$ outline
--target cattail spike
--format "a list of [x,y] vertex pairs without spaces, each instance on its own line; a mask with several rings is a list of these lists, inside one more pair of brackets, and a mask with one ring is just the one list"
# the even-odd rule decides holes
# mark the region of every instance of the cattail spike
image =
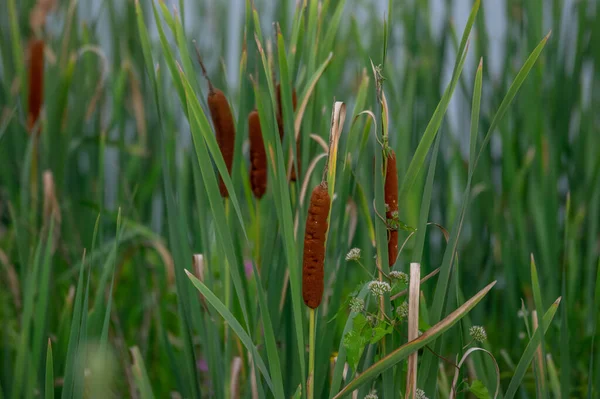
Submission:
[[303,263],[302,286],[303,298],[306,305],[313,309],[318,307],[322,299],[324,288],[324,274],[325,242],[328,228],[328,224],[327,220],[329,213],[331,201],[328,191],[327,184],[324,182],[315,187],[311,196],[306,223],[304,242]]
[[[34,39],[29,44],[29,83],[28,106],[28,128],[30,133],[33,133],[33,130],[36,126],[42,108],[44,88],[44,49],[45,45],[43,40],[39,39]],[[37,128],[36,131],[38,134],[41,129]]]
[[389,222],[393,220],[392,225],[388,233],[388,263],[390,268],[394,265],[398,252],[398,236],[397,223],[395,223],[398,217],[398,180],[397,173],[396,156],[394,151],[390,149],[387,155],[387,162],[385,180],[384,198],[386,205],[386,218]]
[[249,113],[248,122],[250,149],[250,180],[252,191],[256,198],[260,200],[266,191],[267,181],[267,160],[260,123],[259,115],[256,109]]

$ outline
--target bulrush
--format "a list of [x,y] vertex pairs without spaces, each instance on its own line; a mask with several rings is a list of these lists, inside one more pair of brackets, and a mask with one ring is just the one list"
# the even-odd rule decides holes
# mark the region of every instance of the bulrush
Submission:
[[256,109],[249,113],[248,122],[250,149],[250,180],[252,192],[257,199],[261,199],[266,191],[267,183],[267,160],[260,123],[259,115]]
[[[209,92],[207,100],[216,135],[216,139],[227,168],[229,174],[231,175],[235,144],[235,128],[234,119],[227,99],[224,93],[220,90],[215,88],[212,84],[208,76],[197,46],[196,47],[197,57],[201,67],[204,76],[208,82]],[[219,176],[219,187],[222,197],[228,198],[228,192],[221,176]]]
[[32,133],[35,127],[37,133],[39,134],[40,128],[36,126],[40,114],[43,101],[44,83],[44,41],[40,39],[35,39],[29,42],[29,82],[28,105],[28,118],[27,123],[29,132]]
[[388,232],[388,263],[390,268],[394,265],[398,252],[398,232],[397,228],[398,210],[398,182],[396,160],[396,156],[394,150],[390,150],[387,154],[387,163],[385,179],[384,197],[386,205],[386,217],[389,223],[393,221]]
[[305,304],[310,308],[314,309],[318,307],[321,302],[324,289],[324,275],[325,243],[328,226],[327,220],[331,202],[326,182],[323,182],[315,187],[311,196],[306,223],[304,242],[302,283],[302,291]]

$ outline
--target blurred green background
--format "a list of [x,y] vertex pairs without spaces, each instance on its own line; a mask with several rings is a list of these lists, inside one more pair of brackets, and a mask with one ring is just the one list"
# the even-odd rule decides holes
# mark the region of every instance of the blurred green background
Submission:
[[[202,253],[207,264],[207,286],[221,297],[225,291],[223,250],[207,184],[199,168],[188,121],[164,50],[169,47],[180,61],[181,46],[164,11],[156,11],[166,35],[161,38],[150,0],[138,3],[148,30],[160,95],[160,112],[144,57],[134,1],[1,0],[0,25],[0,397],[13,397],[19,383],[24,396],[44,393],[48,339],[52,342],[57,395],[66,381],[91,396],[98,392],[82,373],[91,371],[97,347],[110,349],[111,357],[101,357],[99,366],[114,396],[136,396],[141,358],[157,398],[178,390],[185,398],[226,394],[213,386],[230,376],[235,343],[220,346],[218,328],[205,327],[221,317],[205,308],[182,271],[192,270],[191,253]],[[530,262],[535,257],[545,308],[562,296],[560,307],[543,343],[552,397],[596,397],[600,388],[599,349],[595,341],[600,305],[599,265],[600,230],[600,2],[596,0],[483,0],[475,21],[464,68],[442,125],[428,220],[452,232],[464,201],[468,200],[444,313],[448,312],[494,279],[499,283],[468,317],[488,330],[485,347],[497,358],[504,390],[527,343],[529,311],[534,308]],[[320,321],[323,330],[359,283],[370,277],[361,269],[343,261],[348,249],[360,246],[367,260],[373,256],[373,155],[377,148],[368,118],[350,119],[365,108],[378,112],[370,61],[379,65],[387,43],[383,86],[389,109],[390,146],[396,151],[400,182],[451,77],[462,32],[472,6],[472,1],[308,1],[296,47],[290,48],[300,3],[254,1],[266,43],[275,37],[273,22],[278,21],[287,47],[291,85],[305,94],[311,76],[333,53],[308,102],[301,129],[302,175],[322,148],[308,136],[313,133],[327,140],[333,99],[347,103],[348,114],[340,148],[361,148],[356,153],[339,155],[339,167],[351,165],[339,184],[355,211],[334,201],[327,259],[328,281],[343,285]],[[291,396],[299,382],[290,294],[280,293],[287,263],[282,215],[275,214],[277,191],[271,191],[257,206],[248,188],[247,114],[255,105],[250,73],[267,89],[247,2],[237,1],[157,1],[181,20],[188,52],[193,55],[192,39],[197,42],[213,83],[227,94],[237,122],[236,155],[232,177],[243,217],[237,221],[232,205],[226,208],[237,267],[241,273],[258,251],[274,266],[262,278],[279,348],[286,360],[285,395]],[[478,147],[513,79],[533,49],[551,31],[547,45],[479,159],[468,197],[463,196],[468,177],[472,89],[478,63],[483,58],[483,85]],[[28,133],[27,122],[28,41],[37,37],[45,41],[44,92],[39,138]],[[428,228],[422,257],[423,275],[442,265],[447,244],[441,229]],[[400,209],[400,219],[410,227],[418,227],[427,172],[424,167]],[[346,318],[339,318],[321,344],[320,396],[327,397],[328,358],[336,354]],[[193,57],[194,76],[185,70],[207,114],[205,82]],[[460,331],[445,340],[442,355],[452,358],[463,343]],[[523,381],[520,397],[536,397],[534,373],[530,369]],[[244,284],[254,325],[258,306],[252,293],[256,282],[251,276]],[[407,271],[413,255],[413,239],[400,255],[396,269]],[[242,369],[242,397],[251,397],[249,369]],[[290,184],[291,209],[295,209],[302,187]],[[319,181],[321,164],[309,179],[309,190]],[[242,321],[241,304],[234,298],[232,312]],[[432,301],[435,285],[425,285],[424,297]],[[76,353],[84,353],[85,367],[76,367]],[[490,373],[491,366],[483,357],[474,360]],[[129,355],[130,347],[139,347],[138,359]],[[261,351],[259,332],[250,331]],[[301,226],[307,210],[299,207]],[[492,382],[491,374],[477,377]],[[401,232],[401,243],[410,233]]]

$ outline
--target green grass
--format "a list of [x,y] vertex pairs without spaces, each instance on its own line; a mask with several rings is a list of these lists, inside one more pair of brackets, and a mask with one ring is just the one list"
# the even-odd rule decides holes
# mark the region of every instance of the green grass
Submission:
[[[356,389],[361,399],[374,390],[383,398],[405,397],[407,357],[418,351],[418,386],[430,397],[450,398],[455,372],[459,378],[455,397],[469,397],[469,390],[495,392],[502,398],[595,397],[600,393],[600,349],[597,338],[600,304],[600,122],[596,113],[600,106],[600,35],[597,0],[583,0],[564,8],[564,2],[506,0],[506,31],[500,39],[504,56],[493,69],[486,19],[494,18],[488,1],[472,1],[468,19],[461,23],[451,18],[449,0],[436,30],[430,20],[433,4],[426,0],[387,5],[385,12],[362,0],[286,2],[275,8],[263,1],[244,1],[239,27],[230,27],[228,2],[200,2],[189,9],[187,1],[106,1],[91,8],[99,11],[90,19],[79,9],[85,2],[60,2],[48,13],[48,25],[33,31],[29,19],[37,1],[9,1],[0,23],[0,398],[68,397],[167,397],[174,392],[186,398],[307,397],[311,374],[315,398],[341,397]],[[310,192],[325,177],[332,197],[325,263],[325,294],[314,314],[314,335],[309,335],[309,312],[301,297],[303,241]],[[407,321],[396,312],[405,299],[405,284],[396,280],[381,300],[369,291],[368,282],[393,270],[407,272],[410,262],[420,262],[422,277],[438,269],[440,273],[421,284],[419,338],[407,343]],[[227,95],[235,119],[236,143],[231,176],[218,146],[207,104],[207,86],[195,57],[196,41],[213,84]],[[390,270],[387,260],[382,143],[396,151],[399,178],[400,256]],[[39,139],[28,134],[28,40],[38,34],[46,42],[44,101]],[[268,162],[268,189],[261,201],[253,197],[249,181],[247,115],[258,109]],[[281,82],[284,140],[278,140],[276,83]],[[300,145],[299,180],[287,181],[288,162]],[[334,122],[343,126],[339,142],[325,152]],[[468,329],[483,325],[487,341],[473,342]],[[223,177],[231,198],[220,198],[217,173]],[[344,259],[351,248],[361,249],[360,263]],[[533,329],[532,311],[536,311],[540,329]],[[298,108],[292,106],[292,91],[297,92]],[[191,262],[194,254],[202,254],[201,263]],[[228,64],[232,48],[236,65]]]

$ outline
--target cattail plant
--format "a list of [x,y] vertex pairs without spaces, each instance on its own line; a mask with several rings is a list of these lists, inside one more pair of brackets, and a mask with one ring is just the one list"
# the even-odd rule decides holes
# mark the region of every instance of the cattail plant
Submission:
[[[202,70],[203,75],[207,81],[209,89],[207,100],[216,135],[216,139],[227,168],[229,174],[231,174],[235,144],[235,128],[234,119],[227,99],[224,93],[220,90],[215,88],[212,84],[209,78],[205,67],[202,61],[198,47],[196,45],[196,52],[198,60]],[[219,176],[219,187],[222,197],[228,198],[229,194],[221,176]]]
[[41,130],[35,126],[39,118],[43,101],[44,79],[44,49],[45,45],[43,40],[39,39],[34,39],[29,44],[29,83],[28,106],[28,117],[27,124],[29,132],[32,133],[35,127],[37,134]]
[[[276,117],[279,131],[280,139],[283,140],[284,131],[283,108],[281,96],[281,84],[277,83],[276,92],[277,99],[278,109]],[[296,141],[296,161],[298,164],[298,169],[300,169],[300,161],[301,159],[300,154],[300,150],[299,141]],[[294,88],[292,88],[292,100],[293,110],[296,111],[297,103],[297,97],[296,92]],[[292,166],[290,173],[290,181],[297,181],[297,176],[298,174],[295,167]]]
[[314,342],[315,328],[315,309],[321,304],[324,288],[324,274],[325,244],[328,227],[328,220],[331,202],[327,184],[325,180],[315,187],[311,195],[306,224],[304,242],[302,284],[303,300],[310,309],[309,316],[310,320],[309,327],[309,361],[308,398],[313,399],[314,395],[314,356],[315,346]]
[[385,178],[384,197],[386,205],[386,218],[389,226],[388,235],[388,263],[390,268],[394,265],[398,252],[398,232],[397,228],[398,210],[398,182],[396,160],[396,156],[394,151],[389,148],[386,152],[386,163],[387,161]]
[[250,180],[252,192],[257,199],[261,199],[266,190],[267,184],[267,160],[260,123],[259,115],[256,109],[249,113],[248,122],[250,149]]
[[312,191],[306,224],[304,243],[302,285],[303,298],[305,303],[309,308],[314,309],[318,307],[322,299],[324,288],[324,273],[325,243],[328,226],[327,220],[330,208],[330,198],[326,182],[322,182]]

